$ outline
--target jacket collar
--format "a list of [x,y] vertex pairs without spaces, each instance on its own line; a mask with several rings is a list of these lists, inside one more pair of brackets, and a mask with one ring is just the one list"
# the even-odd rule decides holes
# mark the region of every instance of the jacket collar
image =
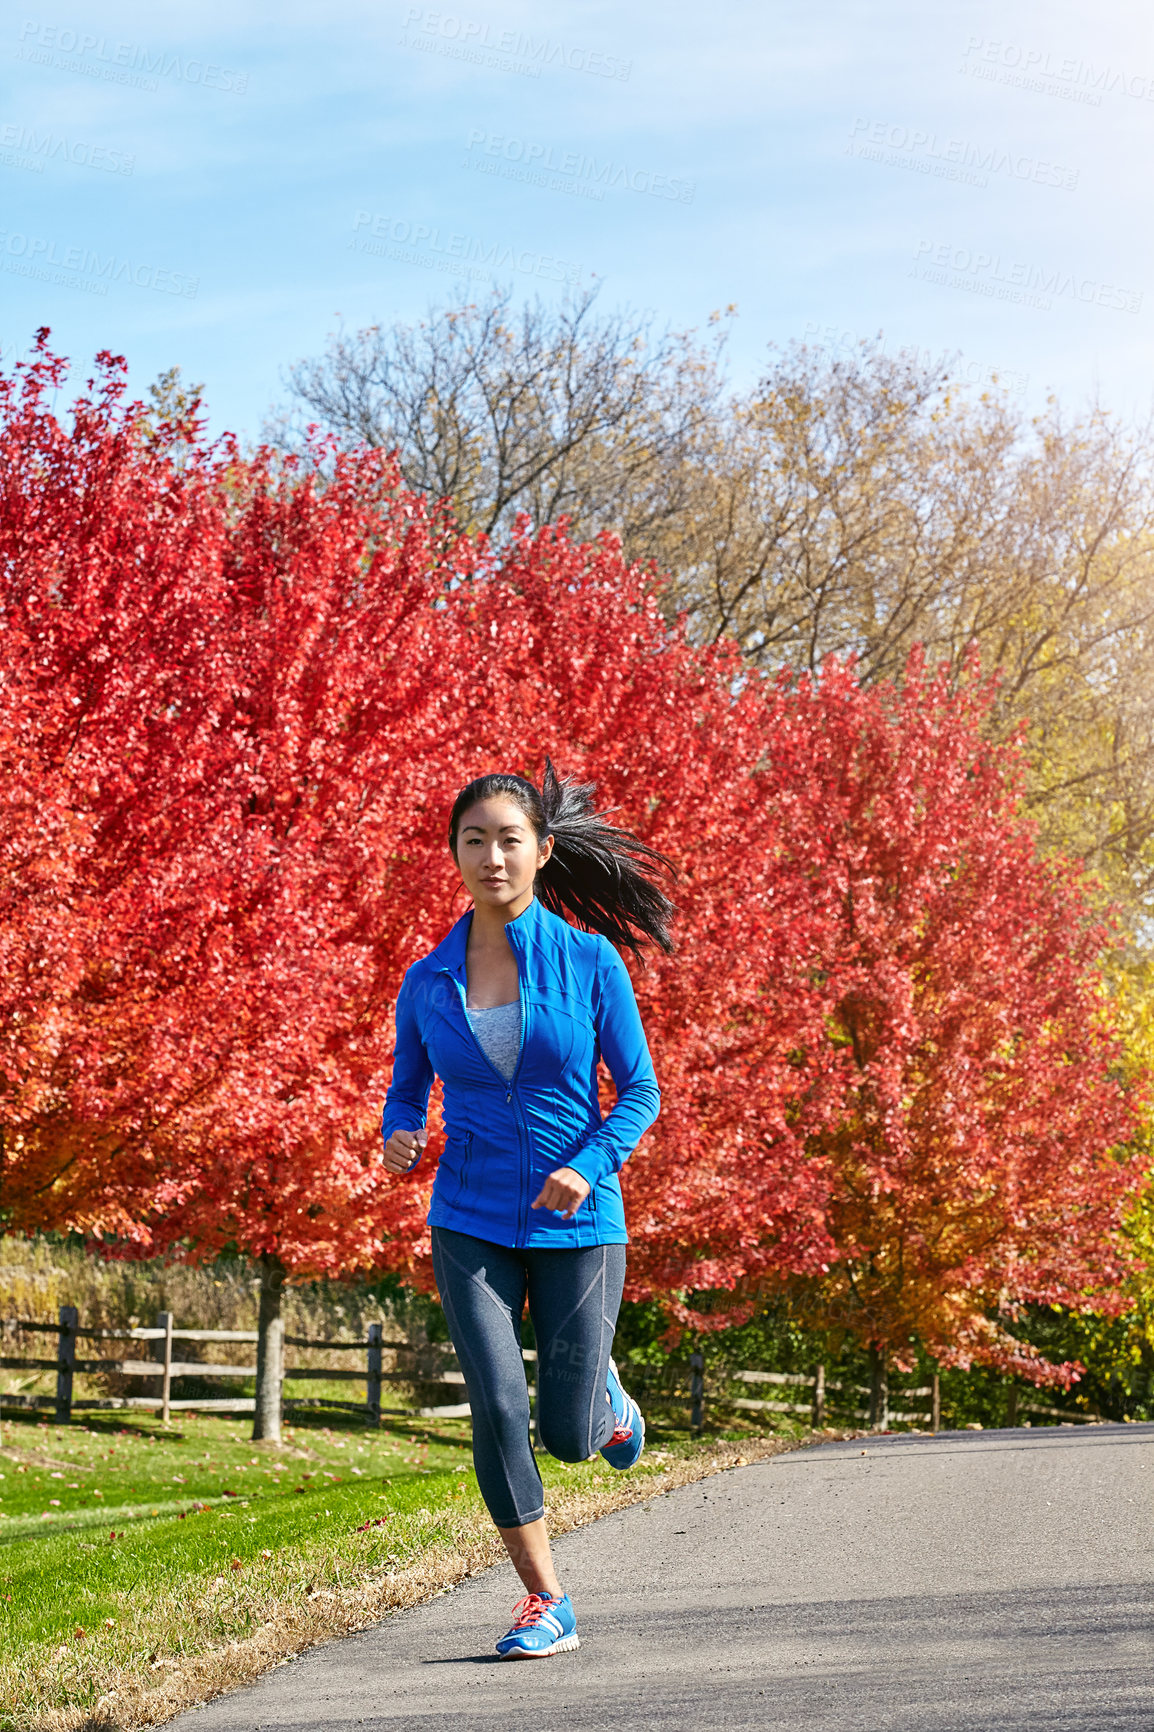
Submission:
[[[471,908],[453,926],[430,956],[439,970],[448,972],[464,983],[466,975],[466,949],[473,915]],[[514,951],[523,954],[528,947],[538,941],[541,923],[547,913],[535,896],[528,907],[513,921],[507,923],[508,936]]]

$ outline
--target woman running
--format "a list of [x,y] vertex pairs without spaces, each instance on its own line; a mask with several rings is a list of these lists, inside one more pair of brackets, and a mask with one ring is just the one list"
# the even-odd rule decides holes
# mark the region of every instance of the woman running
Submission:
[[[496,1650],[506,1658],[542,1657],[578,1647],[575,1612],[554,1571],[533,1447],[520,1332],[526,1296],[537,1342],[538,1425],[541,1441],[554,1456],[576,1463],[597,1454],[622,1471],[636,1463],[644,1442],[643,1416],[621,1384],[610,1352],[624,1281],[627,1234],[617,1173],[659,1111],[659,1092],[629,976],[615,945],[636,952],[646,939],[669,951],[671,904],[642,868],[673,871],[664,857],[592,810],[592,788],[558,780],[548,762],[542,791],[519,776],[490,773],[467,784],[452,805],[448,844],[474,904],[433,952],[407,970],[397,1002],[395,1066],[383,1116],[386,1167],[397,1174],[413,1170],[425,1145],[428,1097],[434,1074],[443,1079],[445,1139],[429,1210],[434,1270],[451,1338],[463,1370],[472,1413],[474,1462],[480,1490],[526,1592]],[[596,1068],[603,1055],[616,1088],[616,1105],[602,1118]]]

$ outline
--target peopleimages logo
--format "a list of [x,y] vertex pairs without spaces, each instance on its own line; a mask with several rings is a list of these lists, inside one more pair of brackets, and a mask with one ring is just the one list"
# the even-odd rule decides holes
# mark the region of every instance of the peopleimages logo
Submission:
[[0,228],[0,267],[11,274],[24,275],[97,294],[107,294],[109,284],[117,283],[195,299],[200,280],[140,261],[135,261],[80,246],[66,246],[52,239]]
[[932,130],[857,118],[853,124],[846,153],[867,160],[983,187],[989,186],[989,175],[1002,175],[1038,185],[1072,191],[1077,187],[1079,171],[1027,152],[999,146],[979,145],[961,138],[941,138]]
[[475,280],[489,280],[489,272],[513,270],[543,280],[576,285],[583,276],[579,265],[554,255],[501,242],[484,241],[466,233],[442,231],[440,227],[362,210],[355,213],[350,247],[359,252]]
[[539,77],[543,69],[558,68],[621,81],[629,79],[633,62],[611,54],[515,29],[495,29],[492,24],[429,8],[409,7],[404,21],[400,45]]
[[591,156],[578,151],[564,151],[544,143],[473,128],[467,143],[468,154],[463,167],[599,200],[603,199],[607,189],[620,189],[686,204],[694,201],[696,181]]
[[844,357],[858,357],[868,351],[886,354],[926,368],[947,370],[951,379],[967,384],[997,387],[1019,394],[1026,393],[1030,376],[1020,370],[977,359],[958,350],[937,349],[900,342],[895,348],[889,345],[883,333],[864,334],[845,327],[808,321],[801,340],[806,347],[837,359]]
[[1089,105],[1101,106],[1103,94],[1116,94],[1142,101],[1154,101],[1154,76],[1134,73],[1114,66],[1086,61],[1076,56],[1059,56],[1047,50],[1001,39],[974,35],[969,38],[959,70],[967,75]]
[[1055,298],[1064,298],[1086,305],[1136,314],[1141,310],[1142,293],[1058,267],[1006,260],[999,254],[943,242],[924,240],[918,242],[909,275],[943,286],[949,286],[1041,310],[1051,310]]
[[46,162],[61,162],[117,174],[130,175],[134,172],[135,156],[115,149],[67,138],[14,123],[0,123],[0,160],[11,166],[18,166],[42,172]]
[[230,93],[241,94],[247,90],[247,76],[218,64],[170,50],[150,50],[140,45],[57,25],[25,20],[21,29],[17,59],[84,76],[152,91],[158,90],[160,77]]

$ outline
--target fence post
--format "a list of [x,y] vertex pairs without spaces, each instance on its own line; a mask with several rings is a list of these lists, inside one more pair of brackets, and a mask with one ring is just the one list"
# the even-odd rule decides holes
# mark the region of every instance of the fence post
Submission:
[[73,1393],[73,1380],[75,1361],[76,1332],[78,1321],[77,1307],[64,1305],[59,1308],[58,1363],[55,1405],[55,1419],[58,1424],[70,1422]]
[[367,1342],[367,1404],[372,1425],[379,1428],[381,1417],[382,1345],[382,1324],[378,1322],[369,1324]]
[[155,1355],[162,1360],[163,1368],[161,1382],[161,1417],[164,1424],[170,1423],[171,1381],[173,1314],[167,1311],[156,1314],[155,1326],[165,1331],[163,1340],[155,1344]]
[[939,1432],[941,1416],[940,1381],[940,1374],[936,1369],[932,1376],[932,1430],[935,1434]]
[[1018,1422],[1018,1413],[1019,1393],[1017,1384],[1011,1380],[1008,1394],[1006,1423],[1009,1428],[1017,1427]]
[[696,1352],[690,1356],[691,1376],[691,1428],[696,1431],[702,1431],[704,1424],[704,1360],[702,1352]]
[[824,1363],[819,1363],[816,1369],[814,1384],[813,1417],[812,1422],[814,1430],[823,1427],[825,1412],[825,1368]]

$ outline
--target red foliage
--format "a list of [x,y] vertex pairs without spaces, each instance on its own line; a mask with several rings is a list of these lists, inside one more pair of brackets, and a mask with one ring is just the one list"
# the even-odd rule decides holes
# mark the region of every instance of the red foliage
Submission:
[[1014,753],[982,744],[980,689],[954,694],[913,663],[902,691],[861,692],[848,669],[767,689],[727,647],[698,648],[669,626],[613,542],[574,548],[560,528],[520,533],[500,555],[451,536],[378,454],[326,455],[318,471],[203,447],[189,427],[178,459],[122,403],[115,364],[66,432],[43,404],[57,365],[45,354],[6,399],[0,527],[0,884],[2,1193],[11,1226],[63,1225],[204,1257],[231,1243],[303,1276],[382,1264],[429,1283],[425,1212],[437,1145],[413,1182],[386,1179],[376,1131],[391,1058],[391,1003],[405,965],[436,942],[461,908],[443,832],[455,788],[487,766],[538,774],[546,751],[683,866],[677,954],[634,969],[664,1097],[662,1117],[626,1169],[633,1297],[658,1296],[675,1319],[701,1321],[693,1295],[726,1289],[738,1305],[785,1281],[814,1320],[903,1353],[916,1334],[938,1355],[1025,1368],[1025,1357],[989,1318],[1031,1298],[1107,1306],[1119,1263],[1114,1233],[1133,1167],[1109,1153],[1133,1127],[1093,970],[1106,936],[1088,921],[1074,870],[1040,861],[1015,811]]
[[[1134,1132],[1141,1101],[1114,1080],[1120,1056],[1097,966],[1110,934],[1090,917],[1075,868],[1037,856],[1029,827],[1018,817],[1018,752],[984,743],[980,726],[989,695],[973,680],[954,693],[943,676],[927,679],[915,655],[900,691],[860,689],[849,670],[830,665],[820,681],[778,688],[767,702],[760,787],[761,847],[749,839],[740,860],[739,942],[720,959],[727,998],[716,1013],[738,1043],[745,1038],[779,1091],[748,1104],[749,1059],[725,1067],[740,1084],[731,1094],[716,1073],[696,1095],[708,1131],[705,1160],[690,1174],[693,1242],[682,1254],[659,1229],[665,1204],[651,1166],[637,1169],[631,1217],[650,1246],[650,1290],[715,1285],[746,1292],[785,1278],[801,1316],[908,1361],[916,1338],[943,1364],[979,1361],[1037,1379],[1068,1378],[1071,1368],[1050,1369],[1005,1326],[1026,1301],[1110,1311],[1120,1306],[1118,1220],[1142,1167],[1117,1149]],[[814,1213],[806,1261],[783,1259],[761,1199],[774,1191],[782,1156],[797,1188],[807,1186]],[[697,1072],[708,1074],[710,1036],[703,1033]],[[709,1280],[692,1279],[693,1257],[708,1259]],[[649,1007],[651,1022],[674,982],[668,980]],[[677,1135],[667,1113],[658,1135]]]
[[[308,1275],[374,1262],[386,1213],[376,1131],[391,1042],[388,1013],[399,972],[422,942],[418,859],[431,862],[433,809],[421,830],[421,770],[406,760],[406,745],[431,753],[454,723],[451,687],[411,681],[402,670],[428,667],[451,546],[382,458],[335,459],[325,480],[276,474],[268,456],[244,464],[235,451],[150,439],[138,405],[122,407],[122,367],[105,356],[103,386],[65,433],[42,401],[60,370],[45,354],[20,387],[9,383],[1,527],[4,695],[0,800],[0,931],[6,964],[3,1206],[10,1226],[66,1226],[131,1241],[140,1253],[178,1242],[202,1256],[233,1243]],[[450,569],[467,576],[472,555],[463,547]]]
[[197,931],[202,899],[187,859],[196,842],[191,804],[229,754],[214,725],[220,664],[217,622],[227,598],[218,583],[221,511],[211,475],[199,464],[179,479],[167,463],[150,461],[133,426],[117,414],[118,376],[107,355],[100,389],[80,400],[66,432],[43,400],[64,376],[42,335],[34,363],[0,385],[4,426],[0,454],[0,1091],[3,1166],[0,1199],[8,1225],[95,1225],[131,1236],[139,1214],[172,1195],[143,1134],[161,1115],[174,1078],[168,1012],[183,930]]
[[[879,1344],[901,1362],[916,1335],[945,1363],[976,1359],[1040,1378],[1051,1374],[992,1317],[1030,1300],[1111,1309],[1123,1258],[1115,1228],[1139,1165],[1111,1153],[1135,1128],[1135,1109],[1111,1074],[1119,1053],[1098,987],[1097,962],[1109,935],[1090,919],[1073,867],[1040,859],[1017,809],[1018,753],[984,743],[980,726],[989,696],[973,676],[959,693],[912,661],[901,691],[860,689],[850,670],[830,665],[821,681],[763,687],[725,650],[698,651],[664,625],[638,574],[625,571],[613,549],[575,550],[551,530],[519,541],[470,600],[471,664],[484,669],[477,759],[532,767],[543,753],[597,782],[604,798],[683,868],[676,954],[633,971],[663,1091],[663,1115],[623,1173],[631,1229],[629,1296],[659,1298],[674,1319],[721,1328],[743,1317],[756,1297],[784,1282],[812,1322]],[[693,1295],[721,1289],[740,1302],[702,1312]]]

